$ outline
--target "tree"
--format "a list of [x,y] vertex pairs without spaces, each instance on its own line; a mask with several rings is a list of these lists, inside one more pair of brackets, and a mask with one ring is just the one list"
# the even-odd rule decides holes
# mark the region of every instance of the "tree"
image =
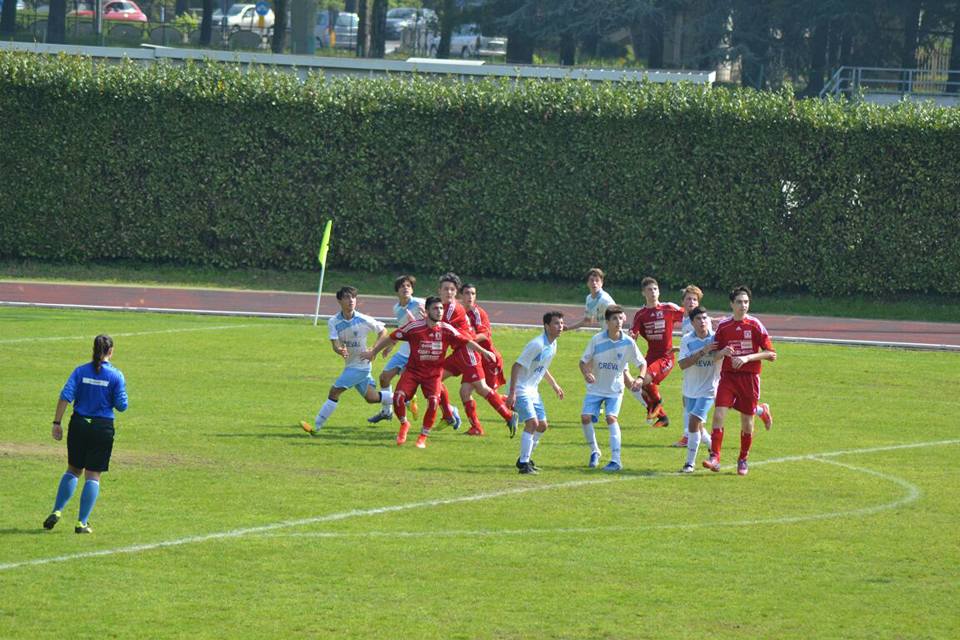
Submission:
[[273,0],[274,7],[274,24],[271,45],[271,51],[277,54],[284,53],[287,31],[288,0]]
[[203,0],[199,44],[205,47],[210,46],[212,38],[212,28],[213,0]]
[[2,11],[0,14],[0,36],[9,37],[14,35],[16,28],[16,0],[6,0],[3,4]]
[[383,58],[385,54],[386,22],[386,15],[388,7],[388,0],[373,0],[370,29],[370,57],[377,58]]
[[949,58],[949,69],[952,71],[948,77],[947,93],[960,93],[960,1],[954,3],[952,16],[953,20],[951,51]]
[[51,43],[60,44],[65,43],[65,28],[66,6],[66,0],[50,0],[47,28],[47,42]]

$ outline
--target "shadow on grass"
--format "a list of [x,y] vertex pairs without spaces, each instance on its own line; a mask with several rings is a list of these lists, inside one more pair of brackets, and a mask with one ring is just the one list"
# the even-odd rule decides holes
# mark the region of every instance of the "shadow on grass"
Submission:
[[0,529],[0,535],[43,535],[47,534],[47,531],[39,527],[33,528],[6,528]]

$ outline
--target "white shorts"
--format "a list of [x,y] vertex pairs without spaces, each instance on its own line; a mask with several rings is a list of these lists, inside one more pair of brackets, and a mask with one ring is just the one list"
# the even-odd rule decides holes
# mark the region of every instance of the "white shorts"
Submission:
[[356,389],[361,395],[365,396],[368,387],[372,387],[376,388],[376,383],[371,375],[371,371],[367,369],[346,368],[332,385],[336,388],[346,389],[352,387]]
[[601,405],[603,405],[606,415],[614,417],[619,414],[623,396],[622,394],[615,396],[603,396],[592,394],[587,394],[584,399],[581,415],[589,415],[594,423],[598,422]]
[[546,421],[546,415],[542,400],[539,394],[535,396],[523,395],[517,395],[514,410],[518,413],[520,421],[525,423],[528,420],[535,418],[541,421]]
[[[706,422],[708,413],[713,406],[715,398],[711,397],[695,398],[691,398],[684,396],[684,407],[686,412],[691,415],[695,416],[703,422]],[[688,425],[684,425],[685,430]]]

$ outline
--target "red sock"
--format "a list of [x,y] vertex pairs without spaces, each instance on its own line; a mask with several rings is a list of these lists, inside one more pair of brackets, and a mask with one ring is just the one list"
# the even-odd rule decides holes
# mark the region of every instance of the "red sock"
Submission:
[[478,429],[482,429],[482,427],[477,414],[477,403],[472,398],[464,403],[464,408],[471,426]]
[[[452,413],[449,406],[449,395],[445,386],[441,381],[440,388],[439,403],[443,418],[446,420],[452,419]],[[435,406],[434,410],[436,410]]]
[[438,406],[438,398],[434,396],[427,397],[428,403],[424,416],[422,433],[428,433],[434,424],[436,418]]
[[648,391],[649,396],[653,404],[655,405],[662,402],[662,398],[659,392],[659,384],[651,383],[645,387]]
[[753,435],[749,433],[741,432],[741,445],[739,457],[740,460],[746,460],[748,456],[752,443]]
[[407,421],[406,416],[406,396],[402,393],[394,395],[393,402],[394,412],[398,420],[401,424]]
[[506,406],[504,398],[496,392],[491,390],[486,399],[491,406],[506,420],[510,420],[512,416],[512,411],[508,408]]
[[721,429],[713,429],[711,433],[712,444],[711,452],[719,461],[722,444],[724,431]]

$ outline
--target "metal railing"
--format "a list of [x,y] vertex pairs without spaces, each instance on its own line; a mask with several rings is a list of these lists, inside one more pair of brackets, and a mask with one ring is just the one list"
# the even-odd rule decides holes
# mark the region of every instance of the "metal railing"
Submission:
[[820,97],[837,96],[855,97],[862,95],[914,96],[931,98],[960,96],[960,70],[939,70],[840,66],[820,92]]

